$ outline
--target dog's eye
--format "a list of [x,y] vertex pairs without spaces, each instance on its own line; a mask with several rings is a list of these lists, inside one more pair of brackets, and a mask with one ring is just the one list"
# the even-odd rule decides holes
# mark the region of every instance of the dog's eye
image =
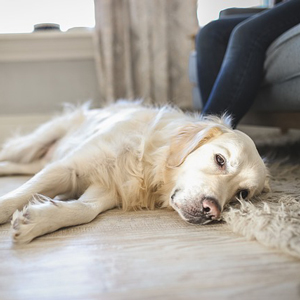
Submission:
[[241,199],[246,199],[248,197],[249,193],[250,192],[246,189],[239,191],[237,195],[238,198]]
[[217,164],[220,168],[224,168],[226,162],[225,158],[221,155],[220,154],[216,154],[215,156],[215,160]]

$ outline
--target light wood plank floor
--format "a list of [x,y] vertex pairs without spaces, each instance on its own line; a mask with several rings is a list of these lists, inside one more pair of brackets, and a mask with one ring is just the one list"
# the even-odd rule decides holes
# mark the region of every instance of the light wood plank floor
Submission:
[[[37,239],[28,245],[15,247],[11,244],[9,224],[0,226],[0,300],[71,299],[237,299],[300,299],[300,261],[265,248],[254,241],[248,241],[230,232],[225,224],[198,226],[186,224],[175,212],[167,210],[143,211],[124,213],[116,209],[101,215],[90,224],[64,229]],[[26,181],[27,177],[0,178],[0,195],[11,190]]]

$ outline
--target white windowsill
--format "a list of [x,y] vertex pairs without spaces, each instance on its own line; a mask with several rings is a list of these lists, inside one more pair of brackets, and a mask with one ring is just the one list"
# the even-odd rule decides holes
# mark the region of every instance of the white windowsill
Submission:
[[0,34],[0,62],[19,62],[38,61],[61,60],[94,59],[94,31],[84,30],[77,30],[79,31],[57,32],[41,32],[18,34]]

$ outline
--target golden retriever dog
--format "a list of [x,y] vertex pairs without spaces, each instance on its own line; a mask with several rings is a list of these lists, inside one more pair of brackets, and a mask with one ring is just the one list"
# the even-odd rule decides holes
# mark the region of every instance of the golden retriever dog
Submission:
[[116,207],[121,207],[125,210],[132,209],[149,209],[171,207],[187,222],[197,224],[206,224],[214,220],[220,220],[222,211],[225,205],[234,199],[248,199],[268,189],[266,168],[252,140],[245,134],[230,127],[229,118],[221,118],[213,117],[201,118],[197,115],[187,114],[175,108],[167,106],[162,108],[146,107],[137,102],[132,103],[123,101],[102,109],[90,109],[84,106],[65,113],[40,127],[31,134],[9,140],[2,148],[0,155],[0,175],[26,174],[34,175],[28,182],[0,198],[0,223],[5,223],[12,217],[13,238],[15,242],[27,243],[37,237],[64,227],[90,222],[100,213]]

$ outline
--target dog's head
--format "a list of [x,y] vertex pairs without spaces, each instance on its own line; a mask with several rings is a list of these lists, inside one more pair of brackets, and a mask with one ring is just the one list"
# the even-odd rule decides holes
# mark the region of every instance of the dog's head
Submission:
[[181,129],[179,133],[172,142],[170,150],[170,154],[167,162],[167,166],[170,171],[174,183],[174,187],[170,195],[169,203],[181,216],[185,220],[191,223],[204,224],[208,223],[213,220],[219,220],[224,206],[232,200],[237,198],[246,200],[265,191],[269,191],[267,172],[265,165],[258,152],[252,140],[245,134],[237,130],[234,130],[224,124],[219,119],[219,124],[216,124],[216,119],[205,123],[191,124]]

